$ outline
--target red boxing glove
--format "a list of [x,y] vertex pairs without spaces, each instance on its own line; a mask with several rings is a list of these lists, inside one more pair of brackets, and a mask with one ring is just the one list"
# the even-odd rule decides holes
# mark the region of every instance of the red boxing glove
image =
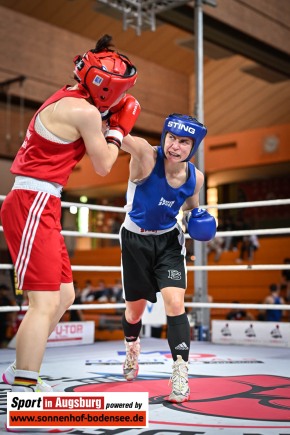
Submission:
[[141,109],[139,102],[131,95],[127,94],[116,106],[110,108],[110,112],[112,112],[112,114],[109,121],[110,125],[110,129],[105,133],[106,141],[114,144],[120,148],[122,143],[123,137],[130,133],[140,113]]
[[125,105],[127,100],[129,99],[130,100],[135,98],[133,96],[129,94],[125,94],[123,98],[115,105],[111,107],[110,106],[109,113],[110,111],[110,116],[111,118],[112,114],[119,112],[124,106]]
[[117,112],[121,110],[121,109],[124,105],[129,95],[127,93],[119,102],[117,105],[110,107],[111,108],[105,111],[106,112],[101,112],[102,121],[103,120],[107,120],[111,118],[112,114]]

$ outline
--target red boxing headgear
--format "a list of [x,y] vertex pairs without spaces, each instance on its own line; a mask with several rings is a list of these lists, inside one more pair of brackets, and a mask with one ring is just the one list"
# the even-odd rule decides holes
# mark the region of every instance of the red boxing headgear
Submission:
[[76,56],[74,60],[75,66],[74,72],[76,80],[88,91],[96,106],[101,112],[107,111],[121,95],[129,89],[134,86],[137,78],[137,72],[136,68],[127,57],[112,50],[105,50],[96,54],[92,49],[82,56]]

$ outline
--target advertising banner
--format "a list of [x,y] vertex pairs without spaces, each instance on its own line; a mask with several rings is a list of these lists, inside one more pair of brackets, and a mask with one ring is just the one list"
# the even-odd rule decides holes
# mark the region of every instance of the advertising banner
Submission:
[[259,346],[290,347],[290,324],[281,322],[279,323],[275,322],[253,321],[232,321],[214,320],[212,323],[212,342],[222,344],[239,344]]
[[[77,345],[90,344],[94,343],[95,327],[95,323],[92,321],[87,321],[83,322],[62,322],[58,323],[54,330],[51,334],[49,338],[47,343],[47,347],[68,346],[73,346]],[[14,336],[7,346],[10,348],[16,348],[16,336]]]

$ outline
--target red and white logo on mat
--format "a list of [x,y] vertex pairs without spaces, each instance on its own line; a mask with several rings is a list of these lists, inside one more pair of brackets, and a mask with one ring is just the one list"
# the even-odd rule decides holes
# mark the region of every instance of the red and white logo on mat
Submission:
[[[266,422],[290,422],[290,378],[266,375],[244,375],[240,376],[210,377],[197,377],[189,379],[189,383],[192,394],[189,401],[179,404],[170,403],[166,400],[169,393],[168,379],[138,379],[130,384],[130,392],[149,391],[149,405],[161,405],[178,411],[191,414],[191,421],[194,414],[202,416],[219,418]],[[106,387],[111,391],[128,391],[128,382],[112,380],[112,382],[77,386],[69,388],[70,391],[80,392],[91,391],[106,391]]]

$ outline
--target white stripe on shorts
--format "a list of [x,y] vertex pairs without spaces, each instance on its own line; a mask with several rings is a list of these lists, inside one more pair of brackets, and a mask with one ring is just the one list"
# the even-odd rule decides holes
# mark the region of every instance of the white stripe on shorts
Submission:
[[38,192],[30,208],[29,212],[25,226],[22,236],[20,247],[15,267],[17,274],[18,281],[18,285],[19,289],[22,289],[25,275],[30,258],[32,248],[35,237],[36,232],[39,224],[41,214],[50,196],[50,194],[43,192]]

